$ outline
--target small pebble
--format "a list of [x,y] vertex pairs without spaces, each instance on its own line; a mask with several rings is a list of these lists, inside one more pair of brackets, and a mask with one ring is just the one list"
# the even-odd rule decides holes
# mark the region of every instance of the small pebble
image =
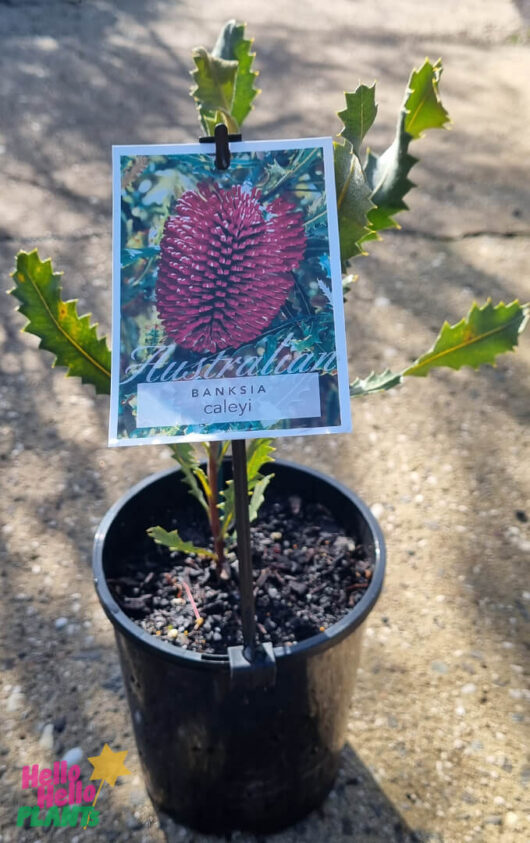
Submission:
[[63,617],[60,617],[55,620],[54,625],[57,630],[61,630],[65,628],[67,626],[68,622],[67,618]]
[[355,542],[350,537],[346,536],[338,536],[333,543],[333,550],[338,553],[353,552],[355,549]]
[[84,757],[84,753],[81,747],[77,746],[72,748],[66,752],[63,756],[61,760],[66,762],[68,768],[74,765],[79,765],[83,761]]
[[464,694],[470,694],[475,692],[477,688],[475,684],[473,683],[467,683],[461,687],[461,693]]
[[371,507],[372,514],[373,514],[376,519],[378,519],[382,517],[385,511],[384,506],[380,503],[374,503]]
[[50,752],[53,750],[54,738],[54,727],[53,723],[47,723],[43,728],[39,740],[39,744],[46,752]]
[[23,704],[24,700],[24,696],[21,689],[21,686],[14,686],[7,700],[6,704],[6,708],[8,712],[12,712],[17,710],[21,708]]
[[518,817],[516,813],[512,811],[510,811],[505,814],[504,821],[505,826],[509,828],[513,828],[517,826],[518,821]]

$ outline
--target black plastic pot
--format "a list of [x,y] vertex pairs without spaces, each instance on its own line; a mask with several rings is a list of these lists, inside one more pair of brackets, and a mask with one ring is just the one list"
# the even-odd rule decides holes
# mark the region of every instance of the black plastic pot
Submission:
[[143,631],[122,611],[110,593],[107,582],[143,542],[147,526],[168,522],[168,514],[189,498],[187,487],[179,481],[179,470],[164,471],[138,484],[111,508],[99,526],[95,539],[93,563],[95,585],[103,608],[114,626],[138,749],[148,790],[155,805],[182,823],[205,832],[220,832],[237,829],[269,833],[291,824],[319,805],[332,787],[338,766],[360,653],[363,622],[375,604],[382,587],[385,565],[383,533],[367,506],[349,490],[319,472],[278,460],[271,468],[275,476],[270,486],[285,495],[298,494],[305,500],[324,502],[348,533],[363,543],[375,564],[372,582],[360,602],[341,620],[320,634],[290,647],[274,647],[275,676],[256,673],[254,689],[248,675],[232,669],[228,657],[202,655],[178,648]]

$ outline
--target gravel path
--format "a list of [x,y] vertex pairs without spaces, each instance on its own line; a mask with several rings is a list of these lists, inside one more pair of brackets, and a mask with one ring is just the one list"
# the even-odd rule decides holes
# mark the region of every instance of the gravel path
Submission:
[[[530,106],[529,0],[405,1],[316,2],[163,0],[5,0],[0,3],[0,258],[6,287],[15,251],[36,246],[65,272],[65,287],[109,329],[110,309],[110,146],[113,142],[185,142],[199,133],[187,88],[190,47],[212,42],[224,18],[242,16],[256,38],[263,91],[246,133],[250,139],[331,134],[344,89],[377,78],[380,119],[372,141],[376,150],[389,142],[409,68],[427,56],[444,58],[443,96],[455,124],[450,132],[432,133],[416,147],[421,157],[404,232],[389,233],[355,269],[361,276],[347,307],[351,375],[403,364],[427,348],[444,317],[456,322],[474,300],[530,298],[530,213],[528,174]],[[278,453],[324,470],[353,487],[374,508],[388,539],[389,571],[385,591],[369,622],[340,778],[321,810],[293,829],[269,839],[275,843],[432,841],[438,843],[530,840],[529,682],[530,556],[529,395],[530,342],[526,336],[518,353],[481,372],[440,372],[387,395],[354,403],[354,435],[284,440]],[[21,336],[12,301],[3,296],[0,332],[1,595],[0,698],[1,843],[50,839],[147,842],[211,840],[157,820],[142,784],[111,631],[94,596],[88,564],[94,528],[110,504],[134,482],[169,463],[165,448],[106,449],[107,400],[51,371],[33,336]],[[129,751],[127,765],[133,774],[101,792],[101,825],[92,831],[16,829],[16,808],[27,801],[19,785],[22,765],[79,757],[85,778],[91,770],[85,757],[99,754],[104,743]]]

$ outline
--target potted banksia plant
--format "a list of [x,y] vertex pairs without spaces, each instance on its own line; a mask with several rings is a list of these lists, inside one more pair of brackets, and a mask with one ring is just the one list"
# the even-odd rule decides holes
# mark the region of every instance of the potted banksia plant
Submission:
[[[179,467],[147,479],[126,494],[105,516],[95,539],[94,576],[100,600],[114,626],[131,713],[147,785],[155,805],[195,828],[217,832],[228,829],[275,830],[296,820],[321,802],[335,778],[360,647],[362,624],[381,591],[385,561],[383,536],[370,510],[352,492],[312,470],[272,459],[272,438],[252,438],[246,453],[246,479],[228,456],[230,442],[173,443],[169,447]],[[287,198],[241,185],[226,187],[205,174],[195,191],[184,190],[163,208],[151,199],[144,164],[132,160],[122,180],[124,203],[132,193],[147,196],[135,224],[124,214],[132,295],[143,295],[142,279],[151,278],[150,299],[166,337],[198,358],[201,366],[223,366],[223,352],[240,349],[287,319],[296,300],[309,316],[325,306],[329,290],[320,279],[308,293],[298,281],[309,227],[318,221],[318,208],[307,217]],[[363,153],[364,139],[376,116],[375,85],[347,93],[340,134],[333,147],[345,296],[352,294],[348,263],[395,223],[410,188],[411,144],[430,128],[442,128],[449,118],[439,98],[440,63],[426,62],[410,76],[393,141],[383,154]],[[104,394],[110,391],[110,351],[87,316],[78,317],[75,302],[62,300],[58,274],[35,252],[18,254],[13,291],[30,330],[67,370]],[[454,325],[444,324],[431,349],[404,370],[358,375],[349,387],[355,399],[398,387],[406,377],[424,377],[434,367],[494,364],[497,354],[513,349],[528,317],[526,306],[487,301]],[[196,49],[193,92],[203,129],[209,137],[220,123],[237,136],[256,96],[252,46],[240,24],[227,23],[212,51]],[[271,187],[289,178],[289,172],[271,168],[264,176]],[[306,336],[293,336],[286,346],[288,354],[302,353]],[[245,518],[252,523],[252,561],[244,539]],[[326,353],[326,331],[312,340]],[[127,424],[126,400],[120,409]]]

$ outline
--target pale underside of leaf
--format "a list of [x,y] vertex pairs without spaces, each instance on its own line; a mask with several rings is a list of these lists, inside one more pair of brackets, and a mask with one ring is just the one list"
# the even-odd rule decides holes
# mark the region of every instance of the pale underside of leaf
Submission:
[[350,397],[360,397],[378,392],[387,391],[394,387],[402,383],[402,374],[393,372],[387,369],[382,372],[377,374],[373,372],[364,379],[357,378],[350,386]]
[[337,197],[337,203],[341,257],[343,264],[356,255],[362,253],[362,249],[359,244],[363,237],[369,230],[367,215],[373,207],[370,197],[370,190],[366,182],[361,165],[349,140],[341,143],[334,143],[334,163]]
[[256,519],[259,509],[264,501],[265,491],[268,485],[274,476],[273,473],[262,477],[255,484],[249,504],[249,519],[251,523]]
[[191,93],[197,103],[200,116],[205,132],[212,136],[218,113],[223,115],[230,131],[237,132],[240,128],[231,115],[231,110],[234,87],[238,66],[238,62],[234,60],[230,61],[216,57],[200,46],[193,51],[193,57],[196,67],[191,73],[196,84]]
[[235,60],[238,64],[231,104],[231,115],[240,127],[253,107],[252,102],[259,92],[254,86],[258,73],[252,69],[255,53],[251,52],[253,39],[245,39],[245,24],[238,24],[235,20],[231,20],[223,27],[212,52],[212,56],[227,60]]

